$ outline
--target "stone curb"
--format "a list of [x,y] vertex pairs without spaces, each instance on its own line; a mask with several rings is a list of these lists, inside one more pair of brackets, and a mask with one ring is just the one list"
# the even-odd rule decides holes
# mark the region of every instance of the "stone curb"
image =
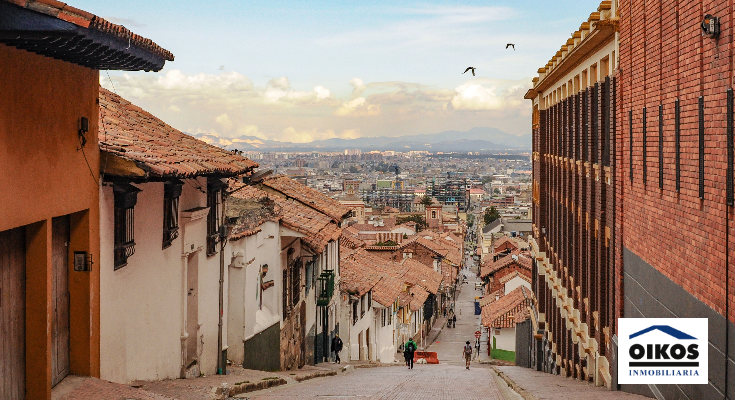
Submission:
[[215,395],[217,399],[225,399],[239,394],[244,393],[267,389],[273,387],[283,385],[287,383],[286,379],[280,378],[268,379],[264,379],[258,382],[251,382],[219,387],[215,391]]
[[523,399],[528,400],[538,400],[538,398],[521,387],[514,381],[504,373],[496,368],[496,367],[491,365],[492,370],[502,379],[504,380],[511,389],[520,395]]

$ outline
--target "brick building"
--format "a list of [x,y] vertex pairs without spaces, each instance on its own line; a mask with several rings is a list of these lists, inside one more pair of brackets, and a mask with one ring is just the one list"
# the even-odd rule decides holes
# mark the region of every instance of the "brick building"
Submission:
[[[624,0],[602,2],[535,78],[526,98],[533,100],[533,216],[534,290],[538,298],[537,331],[544,336],[533,344],[532,367],[588,380],[607,387],[663,398],[732,398],[735,394],[734,268],[733,258],[733,79],[733,7],[725,2],[703,1]],[[707,317],[709,321],[709,385],[618,385],[615,372],[618,317]],[[721,31],[717,38],[704,36],[701,23],[707,13],[719,18]]]

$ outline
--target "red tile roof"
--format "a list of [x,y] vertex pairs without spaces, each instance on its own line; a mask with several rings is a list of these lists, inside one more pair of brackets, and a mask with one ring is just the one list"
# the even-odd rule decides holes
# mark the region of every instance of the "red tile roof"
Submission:
[[261,225],[267,221],[278,221],[281,209],[275,206],[268,198],[265,192],[252,186],[242,184],[231,178],[229,185],[231,193],[227,209],[229,218],[231,212],[237,212],[241,205],[240,201],[243,200],[252,205],[246,209],[244,213],[237,215],[237,221],[230,234],[230,240],[236,240],[253,235],[261,231]]
[[518,251],[515,251],[510,254],[503,256],[493,263],[490,258],[481,265],[481,276],[485,277],[495,273],[508,266],[515,265],[532,271],[532,260],[528,257]]
[[340,221],[352,210],[337,201],[322,193],[299,183],[294,180],[282,175],[265,177],[261,182],[263,185],[296,200],[329,216],[336,221]]
[[[259,165],[244,157],[196,139],[177,130],[146,111],[104,88],[100,88],[100,110],[99,117],[100,123],[99,144],[101,151],[133,162],[144,171],[144,177],[165,177],[188,178],[205,175],[233,176],[243,174]],[[104,160],[99,163],[103,174],[108,173],[105,169],[107,164]]]
[[245,185],[231,179],[230,186],[231,196],[237,198],[258,201],[266,198],[273,202],[276,215],[283,226],[304,235],[303,242],[314,251],[321,252],[329,241],[338,239],[342,231],[330,217],[293,199],[276,192],[268,192],[257,186]]
[[136,34],[121,25],[114,24],[100,17],[88,12],[55,0],[0,0],[68,22],[78,26],[103,33],[125,41],[130,41],[130,44],[144,49],[151,53],[155,54],[168,61],[173,61],[174,57],[172,53],[165,49],[159,46],[151,40]]
[[532,292],[524,286],[520,286],[506,295],[496,300],[490,302],[482,308],[481,318],[483,326],[497,328],[509,328],[515,326],[515,314],[521,312],[521,310],[533,304],[534,300]]
[[420,286],[432,294],[437,294],[442,281],[442,274],[433,270],[432,268],[420,262],[407,257],[401,263],[406,269],[403,278],[405,282]]

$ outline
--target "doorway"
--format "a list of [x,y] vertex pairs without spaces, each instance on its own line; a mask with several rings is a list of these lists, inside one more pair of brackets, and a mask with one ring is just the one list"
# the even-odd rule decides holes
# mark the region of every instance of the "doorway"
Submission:
[[186,357],[185,364],[187,369],[196,363],[198,355],[198,267],[199,251],[188,256],[187,283],[187,295],[186,308],[187,306],[186,321],[187,342],[186,349]]
[[25,395],[25,259],[26,255],[25,242],[25,231],[22,227],[11,230],[0,232],[0,330],[3,338],[0,342],[0,387],[0,398],[14,400],[23,399]]
[[65,216],[52,219],[52,266],[53,270],[52,295],[53,314],[52,325],[52,388],[69,374],[70,364],[69,344],[70,334],[69,311],[70,301],[68,277],[69,271],[70,216]]

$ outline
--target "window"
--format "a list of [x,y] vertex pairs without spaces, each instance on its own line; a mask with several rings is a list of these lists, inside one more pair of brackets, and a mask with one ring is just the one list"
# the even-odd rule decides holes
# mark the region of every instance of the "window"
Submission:
[[386,325],[386,309],[381,309],[381,327],[385,327]]
[[129,257],[133,255],[135,251],[134,230],[134,207],[137,201],[137,193],[141,190],[134,186],[129,184],[115,184],[113,189],[114,197],[114,270],[120,269],[126,265]]
[[222,208],[224,188],[223,182],[218,179],[209,178],[207,186],[207,207],[209,207],[209,211],[207,219],[207,255],[210,256],[216,254],[217,250],[216,246],[220,240],[220,232]]
[[372,298],[371,292],[370,290],[367,294],[367,310],[369,310],[371,308]]
[[166,182],[164,186],[163,219],[163,237],[162,248],[164,249],[168,247],[172,244],[173,240],[177,238],[179,234],[178,217],[179,199],[181,192],[182,182],[178,181]]
[[361,319],[364,315],[365,313],[365,295],[363,295],[360,299],[360,311],[361,311],[360,315]]
[[391,325],[392,323],[392,306],[388,308],[387,315],[387,325]]
[[432,210],[431,214],[431,218],[434,219],[438,218],[437,217],[437,214],[435,210]]
[[300,297],[300,292],[301,276],[300,272],[302,263],[300,258],[296,258],[290,266],[291,274],[291,285],[292,305],[296,305],[299,301]]
[[352,315],[353,325],[355,325],[358,320],[358,306],[357,308],[358,303],[359,302],[356,301],[352,302]]

